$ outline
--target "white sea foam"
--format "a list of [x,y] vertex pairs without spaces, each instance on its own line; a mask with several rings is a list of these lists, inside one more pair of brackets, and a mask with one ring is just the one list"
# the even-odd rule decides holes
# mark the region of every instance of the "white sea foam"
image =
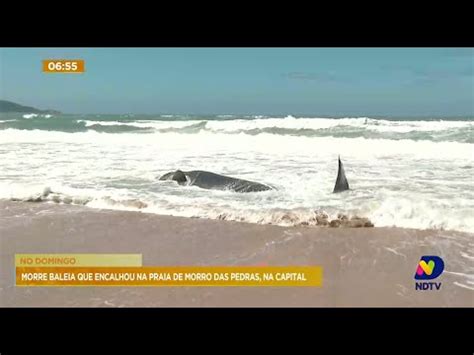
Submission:
[[50,114],[41,114],[29,113],[31,114],[26,114],[22,115],[23,118],[28,119],[37,118],[35,117],[50,118],[54,116]]
[[458,161],[464,161],[467,166],[473,159],[472,144],[453,142],[442,142],[378,139],[351,138],[280,136],[266,133],[256,136],[241,134],[232,136],[203,131],[192,135],[184,135],[172,132],[137,135],[132,133],[112,134],[92,131],[72,133],[68,133],[56,131],[10,129],[0,130],[0,144],[11,143],[46,143],[50,142],[101,145],[115,145],[151,147],[173,151],[178,150],[198,150],[203,152],[207,150],[256,151],[272,155],[287,155],[293,159],[299,155],[310,157],[340,154],[348,158],[378,158],[405,156],[417,159],[452,159]]
[[30,119],[33,118],[38,117],[38,114],[31,113],[29,114],[24,114],[22,117],[26,119]]
[[366,117],[333,119],[331,118],[296,118],[292,116],[284,118],[269,118],[249,120],[244,120],[240,119],[229,121],[208,121],[208,128],[225,131],[245,130],[269,128],[273,127],[291,129],[326,129],[341,126],[349,126],[370,129],[385,132],[435,131],[439,131],[454,128],[474,128],[474,122],[464,121],[397,121],[378,119],[374,119]]
[[138,120],[130,122],[112,121],[102,121],[80,120],[76,121],[80,123],[85,123],[85,127],[89,127],[97,125],[106,126],[130,126],[140,128],[151,128],[158,129],[181,128],[202,122],[201,120],[170,121],[162,121],[142,120]]
[[[289,118],[221,121],[206,121],[207,129],[191,134],[160,131],[144,134],[127,133],[113,134],[93,131],[70,133],[55,131],[6,129],[0,130],[0,159],[2,163],[0,186],[0,198],[27,198],[41,193],[46,186],[67,196],[77,197],[77,201],[87,201],[87,206],[100,208],[137,209],[131,201],[137,200],[147,204],[139,209],[145,212],[289,225],[314,221],[314,210],[323,210],[334,216],[340,212],[368,217],[378,226],[397,226],[419,228],[440,228],[474,232],[474,196],[472,176],[474,163],[473,145],[468,143],[356,138],[308,137],[263,133],[256,135],[242,133],[228,135],[226,130],[279,125],[283,127],[328,127],[343,122],[354,125],[365,125],[366,118],[314,121],[314,119]],[[179,187],[173,183],[157,181],[156,176],[178,168],[185,170],[202,169],[274,185],[279,190],[250,194],[205,190],[194,187]],[[83,120],[88,125],[133,125],[158,129],[183,128],[203,121],[158,121],[140,120],[131,122]],[[332,195],[337,170],[337,157],[341,154],[352,191]],[[457,122],[431,123],[430,130],[438,124],[470,126],[470,122]],[[403,123],[406,127],[416,121]]]

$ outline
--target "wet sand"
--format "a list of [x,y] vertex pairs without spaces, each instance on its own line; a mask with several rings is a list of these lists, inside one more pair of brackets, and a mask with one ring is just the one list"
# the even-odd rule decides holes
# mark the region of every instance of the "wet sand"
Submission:
[[[91,209],[86,207],[40,203],[13,202],[2,200],[0,206],[0,306],[5,307],[200,307],[242,306],[256,307],[474,307],[474,269],[473,264],[474,234],[451,231],[384,228],[285,227],[213,220],[175,217],[135,212]],[[143,265],[151,266],[176,265],[321,265],[323,269],[323,286],[313,288],[277,287],[143,287],[15,287],[14,282],[14,253],[143,253]],[[445,271],[435,282],[443,282],[440,291],[416,291],[414,276],[421,255],[439,255],[445,260]]]

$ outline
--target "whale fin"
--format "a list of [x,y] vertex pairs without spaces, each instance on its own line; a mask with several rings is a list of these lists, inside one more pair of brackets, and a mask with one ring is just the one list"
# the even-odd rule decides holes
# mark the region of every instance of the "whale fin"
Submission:
[[344,168],[339,155],[338,162],[338,173],[333,193],[335,193],[344,191],[349,190],[349,185],[347,181],[347,179],[345,175]]

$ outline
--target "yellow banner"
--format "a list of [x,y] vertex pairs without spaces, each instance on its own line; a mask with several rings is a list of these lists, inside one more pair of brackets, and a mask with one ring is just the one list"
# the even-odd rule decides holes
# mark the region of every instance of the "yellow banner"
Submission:
[[124,267],[138,267],[142,266],[142,254],[15,254],[15,266],[18,267],[115,267],[119,266]]
[[322,286],[322,267],[317,266],[188,266],[165,267],[16,267],[16,286],[23,286],[199,286],[203,287],[214,286],[288,286],[292,287],[309,286]]

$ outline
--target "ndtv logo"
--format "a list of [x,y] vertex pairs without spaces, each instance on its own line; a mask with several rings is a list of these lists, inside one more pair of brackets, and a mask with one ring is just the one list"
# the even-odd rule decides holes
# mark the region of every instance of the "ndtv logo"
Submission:
[[[431,280],[435,279],[441,275],[444,269],[444,261],[440,257],[436,256],[422,256],[419,262],[414,276],[415,280]],[[439,290],[441,287],[441,282],[438,283],[434,282],[415,282],[415,290]]]

